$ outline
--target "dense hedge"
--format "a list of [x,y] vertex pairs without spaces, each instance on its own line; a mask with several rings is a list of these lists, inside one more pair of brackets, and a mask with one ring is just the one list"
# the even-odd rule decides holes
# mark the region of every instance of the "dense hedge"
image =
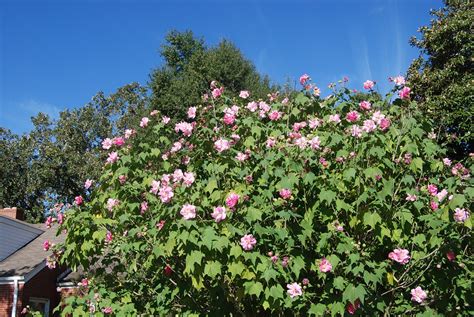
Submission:
[[356,314],[367,316],[410,314],[467,316],[472,299],[470,282],[472,278],[471,220],[469,216],[474,194],[469,163],[451,162],[435,142],[430,119],[419,114],[416,104],[410,101],[410,90],[398,76],[393,91],[383,100],[372,91],[374,82],[364,82],[367,100],[356,102],[354,92],[342,86],[323,100],[308,76],[301,76],[303,91],[292,99],[274,94],[267,100],[252,100],[252,93],[242,92],[238,98],[228,99],[223,88],[213,81],[209,97],[188,110],[188,121],[176,122],[155,112],[142,120],[139,128],[126,131],[124,137],[104,141],[103,147],[110,152],[102,178],[86,183],[87,191],[61,221],[61,230],[68,230],[65,245],[55,246],[56,256],[50,262],[59,261],[75,268],[82,266],[87,276],[81,284],[79,296],[68,298],[63,313],[130,315],[198,314],[203,315],[323,315]]

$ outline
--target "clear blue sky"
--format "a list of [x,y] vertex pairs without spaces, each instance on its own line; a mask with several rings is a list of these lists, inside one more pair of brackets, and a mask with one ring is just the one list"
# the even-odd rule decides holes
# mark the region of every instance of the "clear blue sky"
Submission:
[[417,57],[418,51],[408,45],[409,36],[416,35],[418,27],[428,24],[430,19],[429,9],[442,7],[442,0],[370,0],[252,1],[106,1],[17,1],[0,0],[0,126],[22,134],[31,128],[30,117],[41,111],[56,118],[60,110],[85,105],[98,90],[110,93],[124,84],[136,81],[145,84],[151,70],[162,63],[158,51],[166,33],[171,29],[192,30],[196,35],[204,37],[208,45],[214,45],[224,38],[233,41],[255,65],[260,73],[268,74],[275,83],[283,83],[288,78],[297,79],[301,73],[309,73],[316,84],[322,87],[345,76],[350,78],[352,87],[359,88],[366,79],[376,80],[382,92],[388,89],[387,77],[404,73],[413,58]]

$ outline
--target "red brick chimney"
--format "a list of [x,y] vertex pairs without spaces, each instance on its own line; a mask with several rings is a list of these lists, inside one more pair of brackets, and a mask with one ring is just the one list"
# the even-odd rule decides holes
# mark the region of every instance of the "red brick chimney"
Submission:
[[24,214],[22,209],[15,207],[12,208],[6,208],[0,209],[0,216],[3,216],[19,220],[24,220]]

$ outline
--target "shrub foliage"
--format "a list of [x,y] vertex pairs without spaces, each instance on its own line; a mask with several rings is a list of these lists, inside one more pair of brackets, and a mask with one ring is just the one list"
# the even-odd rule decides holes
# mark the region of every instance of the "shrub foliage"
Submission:
[[470,286],[472,262],[470,211],[474,194],[468,163],[451,162],[434,140],[430,118],[422,116],[405,91],[392,102],[397,86],[383,100],[369,88],[365,105],[354,100],[354,93],[342,85],[324,100],[316,95],[307,77],[303,76],[304,90],[292,99],[274,94],[267,100],[253,100],[243,92],[240,97],[227,97],[217,83],[213,83],[208,99],[188,111],[188,121],[169,121],[156,112],[151,113],[135,130],[126,130],[125,137],[105,141],[104,146],[110,153],[102,175],[65,215],[59,230],[67,230],[66,243],[55,247],[55,257],[50,262],[58,261],[74,268],[83,267],[86,277],[76,296],[67,299],[61,311],[78,315],[162,315],[335,315],[344,314],[377,315],[420,314],[425,316],[466,314],[472,301]]

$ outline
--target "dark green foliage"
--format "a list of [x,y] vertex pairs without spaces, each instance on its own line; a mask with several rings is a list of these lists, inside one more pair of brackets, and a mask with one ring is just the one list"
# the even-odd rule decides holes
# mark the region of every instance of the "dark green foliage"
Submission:
[[41,221],[44,216],[44,211],[58,202],[67,203],[72,203],[75,196],[82,193],[84,181],[88,178],[97,179],[101,173],[105,157],[100,151],[101,141],[105,138],[123,131],[127,127],[137,124],[144,113],[147,100],[146,89],[134,83],[122,87],[108,97],[101,92],[94,96],[91,102],[79,108],[62,111],[58,120],[51,120],[47,115],[40,113],[31,119],[34,125],[33,130],[27,135],[20,137],[4,129],[0,129],[0,183],[0,207],[20,207],[24,210],[28,221]]
[[410,43],[421,50],[420,57],[413,62],[408,71],[409,86],[413,88],[414,97],[419,103],[422,110],[429,116],[435,119],[438,136],[441,143],[447,142],[452,155],[463,157],[474,151],[474,126],[473,122],[474,114],[474,87],[473,64],[474,38],[474,5],[472,1],[445,1],[445,8],[432,12],[433,17],[430,26],[420,27],[421,39],[411,38]]
[[182,32],[172,31],[166,36],[166,44],[162,46],[161,54],[166,64],[155,70],[150,77],[150,85],[152,92],[152,107],[159,110],[164,114],[175,117],[182,117],[189,106],[195,106],[201,103],[201,97],[208,88],[211,82],[215,80],[224,86],[230,95],[236,95],[242,90],[246,89],[250,91],[253,97],[265,97],[270,91],[269,77],[263,77],[258,74],[253,64],[243,56],[239,49],[229,41],[223,40],[215,47],[206,47],[203,40],[195,38],[191,31]]

